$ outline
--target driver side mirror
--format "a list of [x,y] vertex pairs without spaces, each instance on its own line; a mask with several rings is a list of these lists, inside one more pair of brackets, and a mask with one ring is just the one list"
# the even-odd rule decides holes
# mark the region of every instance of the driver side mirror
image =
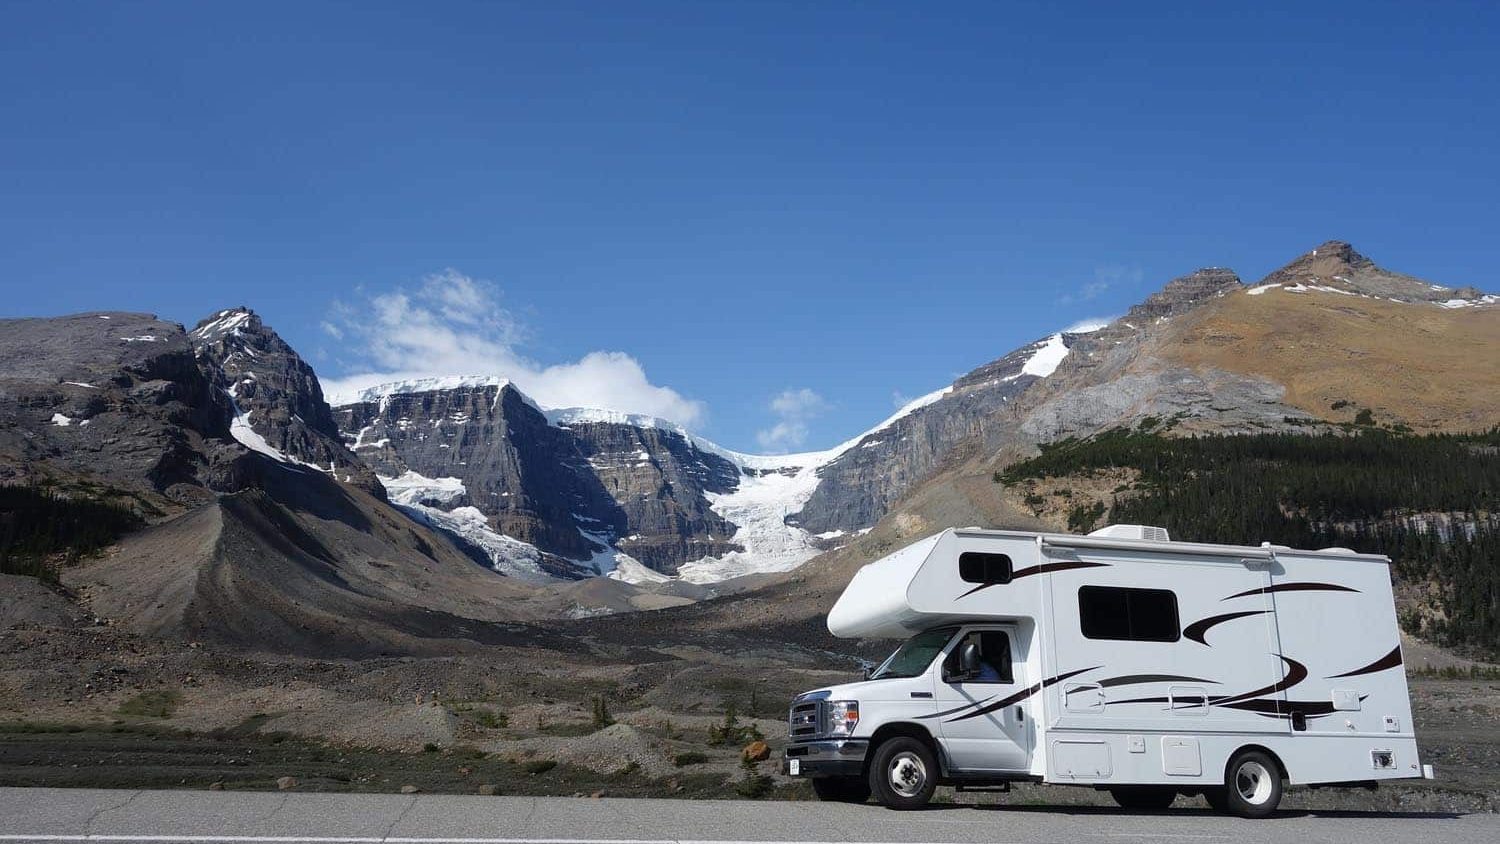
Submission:
[[862,676],[864,680],[869,680],[874,670],[875,666],[872,662],[862,661],[861,664]]
[[965,681],[978,675],[980,670],[980,651],[976,642],[967,642],[960,647],[958,665],[958,671],[952,679],[956,681]]

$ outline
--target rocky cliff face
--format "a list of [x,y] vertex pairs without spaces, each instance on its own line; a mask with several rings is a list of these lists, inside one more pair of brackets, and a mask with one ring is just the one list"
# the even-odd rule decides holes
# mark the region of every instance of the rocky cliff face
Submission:
[[244,483],[245,467],[238,463],[244,451],[232,445],[229,428],[232,411],[229,401],[198,366],[183,327],[141,314],[102,312],[47,319],[0,320],[0,481],[79,483],[107,492],[141,496],[142,507],[191,505],[211,498],[211,490],[234,490]]
[[1474,287],[1453,288],[1381,268],[1344,241],[1328,241],[1267,276],[1258,286],[1275,285],[1286,288],[1311,289],[1327,292],[1340,292],[1401,302],[1442,304],[1447,307],[1463,307],[1469,305],[1494,303],[1497,297],[1486,295]]
[[242,307],[221,311],[200,322],[188,335],[200,368],[232,406],[231,428],[251,432],[272,451],[326,471],[379,497],[385,493],[370,469],[345,447],[314,370],[251,310]]
[[739,468],[725,457],[700,449],[682,433],[644,423],[612,422],[605,416],[581,414],[559,417],[557,425],[508,382],[425,389],[398,386],[376,390],[370,399],[338,408],[337,417],[350,448],[394,484],[410,472],[406,486],[430,481],[430,491],[416,494],[421,503],[447,510],[472,506],[484,515],[493,530],[565,559],[551,561],[553,574],[587,574],[612,569],[617,561],[597,559],[616,548],[653,569],[672,573],[680,563],[738,548],[728,539],[735,529],[711,509],[706,494],[731,492],[739,481]]

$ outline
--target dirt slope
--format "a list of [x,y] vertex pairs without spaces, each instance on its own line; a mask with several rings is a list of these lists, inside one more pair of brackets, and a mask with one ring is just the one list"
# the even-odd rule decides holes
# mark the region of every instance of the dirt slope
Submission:
[[[1443,307],[1392,301],[1313,289],[1296,292],[1270,286],[1256,294],[1247,289],[1215,300],[1187,315],[1155,341],[1146,354],[1169,364],[1220,370],[1269,379],[1285,388],[1284,401],[1319,419],[1349,422],[1360,408],[1371,409],[1377,422],[1401,422],[1419,430],[1472,431],[1500,423],[1500,306]],[[1336,412],[1332,407],[1336,402],[1350,403]]]

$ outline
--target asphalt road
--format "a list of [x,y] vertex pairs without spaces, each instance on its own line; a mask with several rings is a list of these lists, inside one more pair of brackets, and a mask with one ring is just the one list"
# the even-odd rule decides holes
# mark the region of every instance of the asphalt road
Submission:
[[1264,821],[1233,820],[1194,807],[1147,815],[1099,808],[939,807],[916,813],[895,813],[873,805],[855,806],[816,803],[495,797],[33,789],[0,789],[0,842],[97,842],[104,844],[502,844],[676,844],[692,842],[896,842],[911,844],[1034,842],[1295,842],[1299,844],[1499,842],[1500,815],[1337,813],[1289,813]]

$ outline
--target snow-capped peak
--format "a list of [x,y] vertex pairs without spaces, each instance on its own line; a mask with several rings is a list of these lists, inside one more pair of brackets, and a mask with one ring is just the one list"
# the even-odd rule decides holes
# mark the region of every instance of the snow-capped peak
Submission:
[[[325,397],[330,405],[337,406],[366,402],[377,402],[394,395],[405,395],[465,388],[499,387],[514,386],[510,379],[498,376],[480,375],[454,375],[446,376],[416,377],[380,383],[367,387],[344,390],[325,388]],[[523,393],[522,398],[534,407],[540,407]]]

